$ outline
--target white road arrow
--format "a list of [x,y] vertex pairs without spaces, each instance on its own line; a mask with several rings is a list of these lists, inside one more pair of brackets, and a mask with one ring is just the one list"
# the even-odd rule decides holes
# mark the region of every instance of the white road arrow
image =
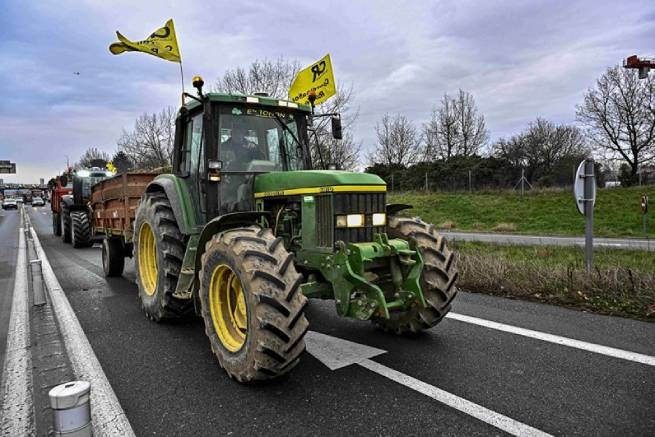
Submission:
[[386,351],[313,331],[309,331],[305,337],[306,347],[308,352],[332,370],[339,369],[351,365],[356,364],[429,397],[515,436],[551,436],[546,433],[462,398],[371,360],[369,359],[387,352]]

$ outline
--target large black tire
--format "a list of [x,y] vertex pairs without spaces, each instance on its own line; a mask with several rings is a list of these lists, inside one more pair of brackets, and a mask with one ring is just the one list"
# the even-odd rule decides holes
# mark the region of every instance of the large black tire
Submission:
[[[137,209],[134,227],[134,253],[139,299],[143,311],[147,318],[157,322],[167,319],[174,319],[189,315],[193,310],[193,301],[178,299],[173,296],[180,273],[185,250],[185,245],[183,236],[179,229],[169,201],[163,192],[145,193]],[[155,289],[149,294],[144,284],[141,260],[140,245],[141,231],[146,223],[154,237],[157,269]]]
[[77,248],[90,247],[93,245],[92,232],[88,214],[86,211],[74,211],[70,214],[71,220],[71,240],[73,247]]
[[60,214],[58,213],[53,212],[52,215],[53,234],[56,236],[61,236],[61,221]]
[[415,333],[432,327],[439,323],[450,310],[452,301],[457,293],[455,285],[458,275],[454,260],[454,255],[446,246],[445,238],[437,233],[432,224],[428,224],[417,218],[395,217],[391,215],[387,229],[389,237],[407,240],[414,237],[424,261],[424,265],[420,283],[427,304],[426,308],[418,305],[404,311],[390,311],[390,318],[374,317],[372,322],[386,331],[398,334]]
[[[270,230],[254,226],[229,230],[214,236],[207,244],[202,259],[202,265],[200,290],[201,312],[211,347],[219,362],[229,376],[241,382],[271,379],[287,373],[296,365],[305,348],[304,338],[309,325],[304,313],[308,299],[301,292],[302,276],[298,274],[293,263],[293,256],[285,249],[281,238],[275,238]],[[209,296],[215,273],[226,266],[237,277],[244,297],[246,320],[241,332],[246,336],[238,350],[231,350],[225,346],[215,327],[211,302],[217,301]]]
[[124,269],[125,259],[124,248],[121,239],[114,237],[105,237],[102,242],[102,256],[103,270],[106,277],[114,277],[121,276]]
[[71,232],[70,215],[68,211],[63,208],[60,214],[60,235],[64,243],[71,243]]

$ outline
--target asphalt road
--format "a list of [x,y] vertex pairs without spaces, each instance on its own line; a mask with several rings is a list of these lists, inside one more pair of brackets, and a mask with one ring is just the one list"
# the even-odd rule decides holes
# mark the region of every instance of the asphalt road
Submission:
[[0,346],[0,364],[4,363],[5,353],[5,346],[7,339],[7,330],[8,326],[13,294],[14,273],[16,262],[18,246],[18,228],[20,225],[20,213],[16,210],[0,210]]
[[[463,232],[449,231],[442,231],[449,239],[467,241],[476,241],[503,244],[528,245],[574,246],[581,247],[585,247],[585,239],[581,237],[545,236],[492,233]],[[646,239],[604,238],[594,238],[594,247],[599,248],[644,250],[655,251],[655,241],[650,241]]]
[[[33,223],[60,282],[137,435],[338,435],[500,435],[502,431],[356,365],[332,371],[307,353],[291,374],[271,383],[243,386],[229,379],[214,360],[200,320],[163,324],[151,323],[140,313],[132,263],[128,261],[125,278],[103,278],[99,248],[74,249],[51,234],[51,219],[47,210],[30,211]],[[312,330],[389,351],[372,360],[543,431],[557,435],[655,435],[655,367],[567,347],[448,319],[429,332],[414,338],[400,338],[379,332],[371,324],[338,318],[331,302],[312,301],[307,312]],[[543,305],[461,292],[454,305],[454,312],[655,356],[655,324],[597,315]],[[9,262],[16,256],[5,255],[9,233],[16,222],[0,225],[0,255]]]

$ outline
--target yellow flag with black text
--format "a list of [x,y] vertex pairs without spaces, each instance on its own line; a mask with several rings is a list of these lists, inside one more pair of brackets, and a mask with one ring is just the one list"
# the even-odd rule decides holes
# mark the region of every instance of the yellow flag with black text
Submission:
[[156,30],[147,38],[143,40],[134,42],[129,40],[117,31],[116,33],[120,42],[113,43],[109,47],[110,52],[115,55],[121,54],[127,51],[135,51],[147,53],[172,62],[182,63],[177,40],[173,20],[169,19],[164,26]]
[[313,91],[316,96],[315,105],[325,102],[327,99],[336,94],[336,87],[329,53],[323,58],[299,72],[292,83],[289,90],[289,99],[294,102],[301,104],[310,104],[309,95]]

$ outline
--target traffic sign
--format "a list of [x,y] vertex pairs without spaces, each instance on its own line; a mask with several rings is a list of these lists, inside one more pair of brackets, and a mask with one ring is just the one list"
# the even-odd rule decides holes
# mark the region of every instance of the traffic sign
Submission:
[[12,163],[8,160],[0,160],[0,173],[8,173],[15,174],[16,172],[16,164]]
[[584,216],[585,214],[585,200],[586,200],[584,195],[585,191],[585,179],[588,177],[592,178],[593,183],[592,186],[592,194],[591,198],[592,202],[592,209],[595,205],[596,195],[596,186],[594,178],[593,170],[589,175],[585,174],[585,164],[586,160],[583,160],[579,165],[576,174],[574,184],[574,197],[576,202],[576,206],[580,214]]

